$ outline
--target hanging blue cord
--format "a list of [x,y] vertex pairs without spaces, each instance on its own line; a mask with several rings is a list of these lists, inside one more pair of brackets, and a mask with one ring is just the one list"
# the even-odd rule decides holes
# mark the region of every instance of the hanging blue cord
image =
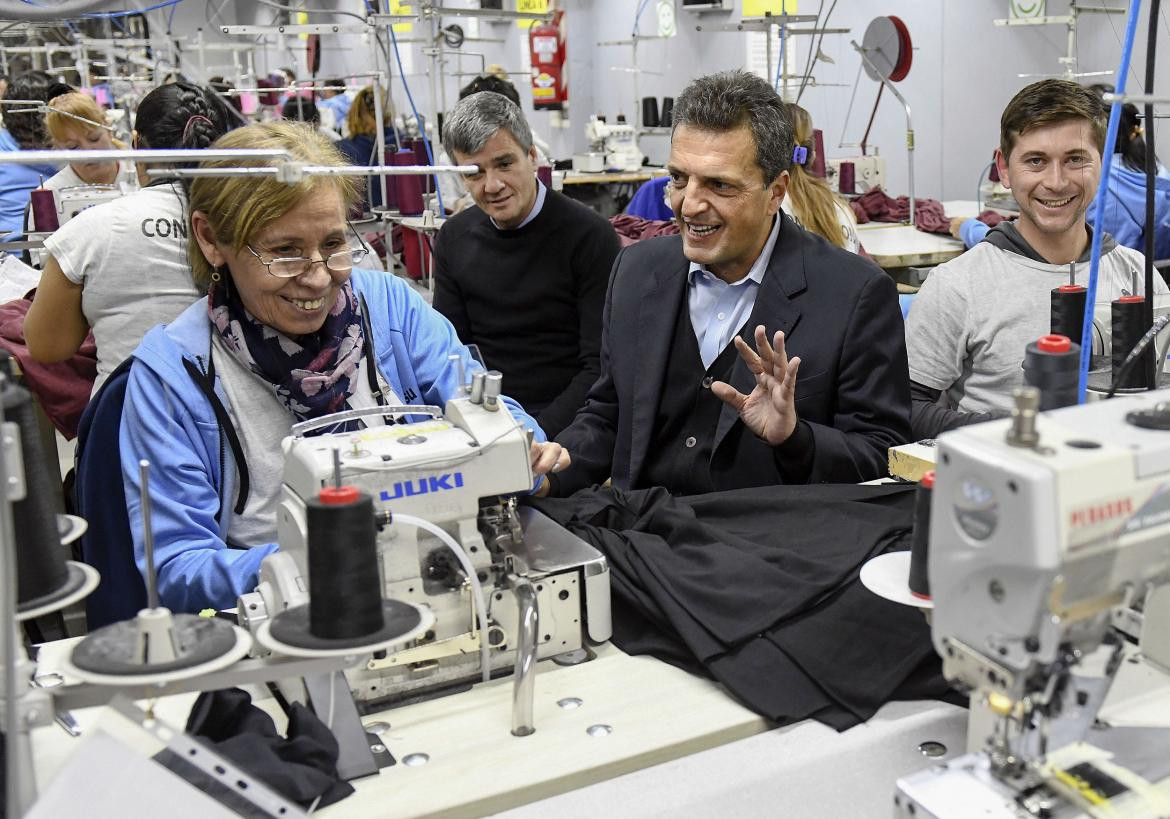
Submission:
[[[429,164],[434,165],[433,154],[430,141],[426,134],[426,130],[414,102],[405,74],[395,34],[392,25],[388,25],[387,28],[390,34],[393,48],[401,79],[409,102],[426,149]],[[438,175],[436,172],[433,176],[435,183],[435,190],[440,212],[440,218],[446,215],[442,199]]]
[[[1078,403],[1085,404],[1088,374],[1090,363],[1094,313],[1098,280],[1106,203],[1112,166],[1112,160],[1103,158],[1098,190],[1093,204],[1095,228],[1092,235],[1089,279],[1087,287],[1086,304],[1081,342],[1080,365],[1078,379]],[[1131,0],[1129,8],[1116,89],[1116,94],[1124,94],[1128,75],[1140,7],[1140,0]],[[1116,142],[1123,102],[1115,100],[1111,106],[1105,143],[1106,149],[1111,151]],[[1146,298],[1152,298],[1152,294],[1146,294]]]
[[638,28],[641,17],[650,0],[642,0],[636,11],[631,37],[638,37]]
[[781,24],[780,29],[780,40],[779,55],[773,85],[775,91],[780,94],[780,84],[783,66],[786,54],[787,26]]
[[[136,14],[140,14],[156,10],[175,6],[182,2],[182,0],[167,0],[142,9],[132,9],[116,12],[92,12],[80,15],[81,17],[88,18],[109,19],[123,17]],[[29,5],[37,5],[34,2]]]
[[170,7],[170,12],[168,16],[167,29],[167,34],[170,35],[172,31],[173,21],[174,15],[177,8],[178,3],[177,2]]

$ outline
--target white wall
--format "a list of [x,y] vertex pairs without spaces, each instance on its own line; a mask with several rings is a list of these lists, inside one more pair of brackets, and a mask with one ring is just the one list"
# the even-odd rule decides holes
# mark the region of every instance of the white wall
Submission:
[[[1008,0],[887,0],[879,5],[865,0],[838,0],[828,25],[849,28],[849,34],[826,34],[821,48],[835,63],[818,62],[813,71],[819,85],[807,88],[801,100],[825,135],[828,156],[848,156],[858,149],[838,145],[860,140],[878,85],[861,74],[851,112],[849,108],[860,61],[848,41],[860,41],[875,13],[896,14],[907,24],[915,44],[912,70],[898,88],[912,107],[916,140],[915,167],[917,195],[943,199],[974,197],[976,180],[997,142],[999,113],[1012,95],[1030,81],[1017,74],[1058,74],[1067,43],[1064,26],[996,27],[991,20],[1007,16]],[[613,67],[631,67],[631,47],[597,45],[602,41],[629,39],[638,0],[560,0],[567,13],[571,105],[567,127],[558,127],[559,115],[532,111],[525,77],[513,75],[534,129],[551,144],[554,156],[565,157],[585,147],[584,126],[591,113],[635,115],[634,75]],[[694,30],[696,26],[739,22],[741,2],[732,13],[698,14],[678,11],[678,35],[670,40],[645,40],[638,45],[639,93],[644,96],[674,96],[695,76],[744,65],[745,34]],[[453,105],[459,88],[471,78],[455,72],[479,70],[480,60],[469,52],[482,52],[484,62],[519,72],[527,34],[513,23],[480,23],[478,36],[490,41],[464,43],[462,57],[446,56],[436,78],[436,96]],[[1089,14],[1081,17],[1078,46],[1080,71],[1116,70],[1126,17]],[[892,193],[906,193],[905,117],[895,98],[885,93],[868,142],[888,158],[888,187]],[[370,69],[373,52],[366,37],[323,36],[322,77]],[[416,104],[425,112],[431,110],[430,60],[423,55],[424,25],[417,23],[399,46],[414,64],[408,79]],[[176,8],[174,32],[190,33],[202,25],[209,39],[223,39],[206,18],[220,1],[187,0]],[[296,62],[299,75],[304,76],[303,43],[289,36],[283,54],[273,45],[255,48],[256,66],[263,71]],[[247,0],[228,0],[213,23],[269,23],[278,12]],[[1144,73],[1146,13],[1141,14],[1129,90],[1136,90]],[[1163,93],[1170,78],[1170,27],[1163,12],[1159,61]],[[643,136],[642,149],[655,161],[665,161],[670,146],[666,136]],[[361,0],[318,0],[311,5],[361,12]],[[1157,130],[1162,158],[1170,158],[1170,128],[1160,119]],[[393,100],[398,111],[409,107],[394,65]],[[642,34],[653,34],[655,0],[651,0],[639,27]],[[802,67],[812,38],[805,36],[792,39]],[[1049,14],[1065,14],[1066,0],[1048,0]],[[800,13],[816,13],[820,0],[800,0]],[[312,15],[313,22],[358,22],[349,18]],[[446,5],[479,5],[471,0],[447,0]],[[471,30],[469,18],[450,18],[456,22]],[[1116,81],[1112,76],[1083,81]],[[1125,0],[1108,0],[1120,8]]]
[[[826,34],[821,48],[836,64],[817,62],[813,72],[820,85],[806,89],[801,100],[825,135],[826,154],[845,157],[858,151],[838,144],[860,141],[878,89],[862,72],[851,113],[845,122],[861,59],[848,43],[860,40],[876,13],[897,15],[906,23],[915,45],[911,72],[897,87],[912,108],[915,134],[916,195],[942,199],[974,198],[976,181],[998,141],[998,116],[1013,94],[1034,79],[1020,79],[1017,74],[1057,73],[1063,69],[1057,59],[1066,52],[1066,27],[997,27],[991,20],[1007,17],[1007,0],[887,0],[880,4],[858,0],[839,0],[828,26],[851,28],[848,34]],[[744,65],[745,34],[694,31],[696,26],[740,21],[739,3],[732,13],[678,13],[679,35],[668,41],[649,41],[638,45],[644,67],[665,72],[664,78],[643,74],[640,87],[644,95],[673,96],[694,76]],[[880,103],[869,142],[888,158],[888,188],[894,193],[906,194],[905,114],[888,91]],[[1112,15],[1113,29],[1104,15],[1083,15],[1079,28],[1080,70],[1117,69],[1126,16]],[[593,0],[599,41],[629,36],[633,20],[633,0]],[[603,65],[596,76],[597,107],[611,114],[632,109],[632,84]],[[1130,91],[1144,74],[1146,17],[1143,13],[1135,46]],[[1164,93],[1170,74],[1170,27],[1163,22],[1158,64]],[[664,160],[668,147],[664,138],[644,137],[644,150],[656,160]],[[1162,119],[1158,132],[1161,156],[1170,158],[1170,130]],[[628,64],[629,49],[605,48],[607,61]],[[803,66],[812,37],[795,37],[799,66]],[[1067,2],[1048,0],[1049,14],[1066,14]],[[800,0],[800,13],[816,13],[818,2]],[[648,9],[642,21],[642,34],[651,33],[652,15]],[[1083,80],[1113,82],[1113,76]],[[1112,0],[1112,5],[1123,7],[1123,0]]]

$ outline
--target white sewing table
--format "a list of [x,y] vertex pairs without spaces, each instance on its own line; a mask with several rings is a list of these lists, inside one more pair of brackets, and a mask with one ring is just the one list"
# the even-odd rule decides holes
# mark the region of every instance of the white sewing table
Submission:
[[[599,647],[597,659],[575,667],[560,667],[550,661],[539,662],[534,710],[536,733],[523,739],[510,736],[511,678],[505,678],[447,697],[373,714],[363,720],[391,723],[381,738],[399,763],[354,783],[357,793],[317,813],[326,817],[505,816],[511,819],[674,816],[801,817],[877,817],[889,815],[895,779],[933,764],[917,748],[928,740],[946,746],[943,761],[966,752],[967,710],[935,701],[887,703],[870,721],[840,734],[812,720],[777,729],[733,701],[719,686],[647,657],[630,657],[609,644]],[[1124,662],[1101,715],[1113,725],[1170,726],[1170,677],[1139,662]],[[73,739],[56,725],[34,729],[33,742],[41,791],[98,724],[126,741],[125,720],[105,707],[73,712],[84,733]],[[175,727],[183,727],[195,693],[158,699],[155,714]],[[54,652],[69,640],[43,648],[41,674],[52,668]],[[265,698],[256,703],[275,716],[280,730],[284,721],[274,701]],[[430,758],[422,767],[403,764],[406,755],[422,753]],[[578,708],[564,710],[556,702],[571,697],[582,701]],[[594,737],[587,730],[594,725],[608,725],[612,732]]]
[[[508,677],[447,697],[370,715],[362,722],[385,721],[392,727],[380,737],[399,763],[374,776],[355,781],[356,794],[316,813],[326,817],[479,816],[502,812],[518,817],[692,815],[881,816],[892,797],[895,778],[930,764],[916,747],[928,739],[946,744],[950,756],[964,752],[966,711],[938,702],[890,703],[867,723],[840,734],[811,720],[778,730],[737,703],[718,686],[651,658],[628,656],[609,644],[600,647],[596,660],[574,667],[561,667],[549,661],[539,662],[534,709],[536,733],[523,739],[510,736],[512,683]],[[55,725],[34,729],[33,740],[41,791],[97,724],[112,730],[122,718],[103,707],[73,712],[84,733],[75,740]],[[196,694],[184,694],[158,700],[154,713],[181,730]],[[428,764],[412,767],[402,763],[407,754],[428,754]],[[42,649],[41,674],[51,669],[54,644]],[[273,700],[256,702],[275,716],[282,731],[283,719]],[[569,697],[581,699],[581,706],[567,711],[556,703]],[[588,728],[608,724],[612,732],[592,737]]]

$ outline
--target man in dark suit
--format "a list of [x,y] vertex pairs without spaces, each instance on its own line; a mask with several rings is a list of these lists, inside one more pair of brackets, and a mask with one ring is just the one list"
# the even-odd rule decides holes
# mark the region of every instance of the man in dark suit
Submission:
[[699,78],[675,99],[670,160],[670,200],[682,235],[644,241],[624,249],[615,260],[605,306],[600,375],[584,407],[556,440],[571,452],[572,464],[549,479],[551,494],[563,495],[609,478],[620,488],[663,486],[676,493],[689,494],[780,483],[859,482],[885,475],[888,447],[909,440],[910,400],[904,334],[894,283],[878,267],[807,232],[780,212],[794,150],[793,131],[778,96],[765,80],[737,70]]

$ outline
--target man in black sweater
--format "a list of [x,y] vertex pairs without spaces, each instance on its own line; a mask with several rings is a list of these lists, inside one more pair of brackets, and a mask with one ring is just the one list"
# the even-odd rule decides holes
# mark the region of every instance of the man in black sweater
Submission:
[[446,119],[443,134],[444,149],[459,165],[478,165],[479,171],[463,178],[477,205],[449,218],[438,234],[434,250],[435,290],[433,306],[451,321],[463,343],[478,344],[488,367],[503,372],[505,389],[536,418],[550,439],[571,421],[598,376],[602,313],[609,273],[620,244],[608,221],[586,207],[544,187],[535,177],[536,149],[519,106],[499,93],[481,92],[462,99]]

